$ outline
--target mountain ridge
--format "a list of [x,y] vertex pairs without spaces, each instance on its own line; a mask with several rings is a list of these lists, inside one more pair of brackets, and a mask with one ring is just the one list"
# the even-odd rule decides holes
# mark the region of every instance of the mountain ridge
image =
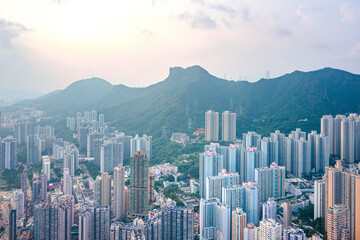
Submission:
[[[78,111],[82,111],[95,109],[104,113],[108,121],[121,130],[133,133],[139,132],[151,134],[158,134],[162,126],[166,126],[170,131],[181,131],[186,132],[189,119],[193,122],[193,128],[203,127],[204,111],[211,109],[221,112],[227,110],[238,112],[238,132],[253,130],[268,132],[272,128],[279,128],[287,131],[294,127],[301,127],[318,129],[321,124],[318,124],[321,114],[337,114],[360,110],[360,75],[354,74],[341,70],[329,68],[325,68],[309,72],[295,71],[276,78],[262,79],[256,82],[225,80],[212,75],[200,66],[196,65],[187,68],[177,67],[170,68],[168,77],[164,80],[155,84],[141,88],[132,88],[121,84],[113,85],[105,80],[99,78],[87,80],[82,80],[73,83],[63,90],[49,96],[47,95],[35,100],[22,102],[22,105],[36,107],[47,112],[52,115],[66,116],[73,115]],[[308,118],[310,122],[298,124],[300,118]]]

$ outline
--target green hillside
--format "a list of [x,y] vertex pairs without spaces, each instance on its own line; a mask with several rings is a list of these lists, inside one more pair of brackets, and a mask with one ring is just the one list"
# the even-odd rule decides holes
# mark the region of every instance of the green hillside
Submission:
[[[253,130],[266,135],[276,129],[287,132],[299,126],[304,130],[309,131],[313,129],[318,130],[320,126],[320,117],[325,114],[341,114],[360,111],[360,76],[336,69],[327,68],[310,72],[302,72],[298,71],[273,79],[262,79],[255,83],[228,81],[213,76],[198,65],[184,69],[179,67],[171,68],[168,77],[163,81],[145,88],[130,88],[123,85],[112,85],[104,80],[96,78],[75,82],[66,89],[49,94],[35,100],[22,102],[21,105],[36,107],[60,119],[64,118],[68,115],[73,115],[78,111],[82,111],[96,109],[104,114],[111,125],[130,134],[143,133],[158,135],[162,126],[166,126],[168,132],[180,131],[187,132],[187,124],[190,118],[193,123],[193,129],[204,126],[204,112],[209,109],[221,112],[226,110],[237,111],[238,136],[245,131]],[[307,121],[298,121],[302,119],[307,119]]]

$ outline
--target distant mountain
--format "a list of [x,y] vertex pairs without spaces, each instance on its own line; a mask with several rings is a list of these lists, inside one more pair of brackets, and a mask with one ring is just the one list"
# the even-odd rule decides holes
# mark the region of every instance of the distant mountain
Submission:
[[0,89],[0,101],[8,103],[12,103],[17,102],[28,99],[32,99],[40,97],[43,93],[36,91],[31,91],[16,89]]
[[188,123],[191,119],[193,128],[204,127],[204,112],[209,109],[221,112],[227,110],[237,112],[237,132],[239,137],[242,132],[252,130],[267,134],[277,129],[287,132],[299,126],[308,132],[313,129],[318,130],[320,126],[320,117],[325,114],[341,114],[360,111],[360,75],[354,74],[340,70],[328,68],[310,72],[302,72],[298,71],[273,79],[262,79],[257,82],[251,83],[244,81],[229,81],[215,77],[199,66],[193,66],[185,69],[178,67],[170,68],[169,76],[163,81],[145,88],[130,88],[123,85],[112,85],[103,79],[95,78],[79,81],[72,84],[64,90],[51,93],[34,100],[22,102],[21,106],[32,106],[52,114],[61,116],[74,115],[76,112],[95,109],[105,114],[106,121],[110,121],[112,125],[131,134],[138,133],[159,134],[161,127],[166,126],[168,132],[180,131],[187,132]]

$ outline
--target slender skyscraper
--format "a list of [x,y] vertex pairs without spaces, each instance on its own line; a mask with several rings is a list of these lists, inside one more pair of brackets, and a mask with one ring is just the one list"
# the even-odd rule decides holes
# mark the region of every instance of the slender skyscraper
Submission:
[[122,220],[125,216],[125,170],[124,166],[120,165],[119,166],[114,168],[114,214],[117,220]]
[[70,175],[69,170],[68,168],[64,168],[63,175],[63,193],[66,194],[72,195],[72,180]]
[[40,162],[41,150],[41,141],[38,135],[31,135],[27,137],[27,164],[35,164],[39,162]]
[[314,219],[319,218],[325,218],[325,180],[318,180],[314,182]]
[[130,166],[131,177],[130,178],[130,215],[137,217],[146,217],[148,213],[149,189],[148,182],[149,184],[149,160],[145,152],[139,151],[134,153],[134,155],[131,161]]
[[236,140],[236,113],[233,113],[229,111],[226,111],[222,113],[222,141],[233,142]]
[[17,161],[17,144],[16,139],[15,139],[11,136],[4,139],[0,139],[0,169],[8,169],[12,170],[16,169]]
[[208,110],[205,114],[205,140],[208,141],[218,141],[219,139],[219,113],[212,110]]
[[216,176],[208,177],[206,180],[206,199],[217,198],[221,201],[222,199],[221,194],[222,196],[222,188],[227,186],[236,185],[240,184],[240,181],[238,173],[227,173],[225,169],[224,169]]
[[232,211],[232,227],[231,225],[232,231],[232,239],[237,240],[244,240],[244,232],[246,225],[247,222],[246,217],[246,213],[241,209],[243,208],[236,208],[236,210]]
[[15,240],[17,239],[16,232],[16,218],[17,218],[16,214],[16,210],[15,209],[11,209],[13,210],[10,210],[9,219],[9,240]]
[[94,198],[96,205],[101,206],[110,206],[111,204],[111,176],[107,173],[106,172],[101,175],[102,176],[97,176],[97,178],[95,182],[94,193],[95,194]]
[[48,181],[49,180],[50,180],[51,173],[50,175],[50,173],[51,161],[49,157],[50,156],[43,156],[42,159],[42,169],[44,174],[46,175]]
[[44,174],[42,174],[41,177],[41,192],[40,196],[42,201],[45,201],[47,197],[47,176]]
[[130,141],[130,157],[132,158],[137,151],[141,151],[145,152],[148,159],[151,160],[152,148],[152,136],[148,136],[144,134],[142,137],[139,137],[139,135],[137,135],[133,138]]

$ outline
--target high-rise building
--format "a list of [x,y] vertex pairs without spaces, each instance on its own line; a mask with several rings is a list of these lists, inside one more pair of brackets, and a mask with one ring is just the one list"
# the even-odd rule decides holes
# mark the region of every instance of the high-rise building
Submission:
[[237,185],[240,184],[239,177],[238,173],[227,173],[225,168],[216,176],[208,177],[206,180],[206,187],[205,185],[206,191],[206,199],[217,198],[221,201],[222,199],[222,188],[233,185]]
[[120,220],[124,218],[125,216],[125,205],[124,207],[125,201],[125,170],[124,166],[120,165],[119,166],[114,168],[114,178],[113,182],[114,188],[114,214],[116,218],[116,219]]
[[274,240],[282,240],[282,228],[281,224],[277,222],[273,219],[265,219],[260,222],[259,230],[259,235],[260,235],[259,239]]
[[75,130],[76,128],[76,119],[73,117],[67,117],[67,128],[69,128],[71,130]]
[[273,145],[279,149],[273,151],[275,154],[278,153],[278,162],[277,164],[281,166],[286,166],[285,146],[285,134],[280,133],[279,129],[274,132],[276,133],[271,133],[270,136],[273,142],[277,142],[278,143]]
[[272,219],[276,220],[277,209],[277,205],[276,205],[275,201],[271,200],[268,200],[267,202],[263,204],[262,209],[262,218],[263,220],[268,219]]
[[[166,240],[177,239],[181,239],[192,240],[194,237],[194,209],[186,207],[170,206],[151,211],[149,214],[149,219],[150,221],[155,220],[160,220],[160,227],[158,233],[152,233],[149,231],[145,232],[146,239],[159,239]],[[146,225],[148,226],[152,224],[157,223],[154,221],[149,224],[149,220]],[[155,234],[157,234],[157,238],[155,238]],[[152,234],[153,238],[149,238]]]
[[105,118],[104,114],[99,114],[99,127],[102,128],[105,126]]
[[68,168],[64,168],[63,173],[63,193],[66,194],[72,195],[72,180],[70,175],[69,170]]
[[309,174],[311,170],[311,145],[309,141],[306,141],[304,137],[301,137],[299,140],[295,140],[295,160],[293,165],[292,166],[292,170],[294,175],[298,177],[302,177],[305,174]]
[[94,208],[87,208],[86,210],[82,211],[79,215],[79,240],[90,240],[94,239]]
[[100,168],[100,172],[104,173],[105,172],[112,173],[114,168],[120,164],[123,164],[123,144],[112,139],[113,140],[105,140],[101,146],[101,153]]
[[87,147],[87,137],[90,132],[92,132],[91,128],[87,125],[89,124],[84,124],[80,126],[78,130],[78,134],[79,148],[80,151],[85,151]]
[[152,136],[148,136],[144,134],[142,137],[139,137],[139,135],[137,135],[133,138],[130,141],[130,156],[131,158],[134,157],[134,154],[139,151],[145,152],[148,159],[151,160],[152,148]]
[[250,132],[250,131],[247,133],[243,133],[243,147],[247,148],[250,147],[258,147],[258,141],[261,140],[261,135],[260,135],[255,132]]
[[39,187],[40,183],[39,177],[38,175],[34,175],[33,177],[32,190],[32,202],[35,203],[38,201],[39,201],[39,195],[40,185]]
[[100,167],[101,161],[101,147],[105,140],[106,139],[101,138],[99,139],[95,139],[94,142],[94,162],[96,165]]
[[306,240],[309,238],[306,238],[306,234],[305,234],[303,229],[295,228],[284,228],[283,231],[283,240]]
[[72,217],[71,209],[68,205],[55,202],[56,203],[40,203],[35,205],[34,214],[34,239],[58,239],[71,240],[71,227],[72,221],[71,217]]
[[355,238],[350,238],[350,212],[349,208],[343,205],[339,205],[335,204],[327,209],[327,227],[326,225],[327,238],[328,240],[349,239],[353,239]]
[[17,144],[16,139],[14,139],[14,138],[10,136],[4,139],[0,139],[0,169],[8,169],[12,170],[16,169],[17,161]]
[[125,185],[124,196],[125,200],[124,201],[124,211],[126,215],[129,213],[130,209],[130,189],[126,186]]
[[205,112],[205,140],[208,141],[218,141],[219,139],[219,113],[212,110],[209,110]]
[[259,209],[258,190],[257,183],[255,182],[247,182],[242,184],[245,188],[245,205],[243,209],[247,212],[248,222],[255,223],[253,224],[258,225],[259,219]]
[[205,198],[206,194],[206,179],[209,177],[215,176],[219,173],[221,172],[224,167],[223,156],[218,154],[214,151],[207,151],[204,153],[200,154],[199,158],[199,170],[200,196],[204,198]]
[[27,136],[27,164],[35,164],[40,162],[41,152],[41,141],[38,135],[31,135]]
[[78,168],[79,170],[79,151],[73,144],[66,146],[66,148],[63,157],[63,164],[64,168],[68,168],[71,176],[75,176],[75,173]]
[[231,224],[230,223],[231,215],[229,206],[220,203],[218,199],[210,199],[206,200],[202,199],[200,201],[200,239],[230,239],[231,235],[230,228]]
[[50,170],[51,165],[51,161],[49,157],[50,156],[45,155],[47,156],[42,156],[42,167],[43,173],[47,176],[47,180],[50,180],[51,175]]
[[45,201],[47,197],[47,176],[43,173],[41,176],[41,186],[40,199],[43,201]]
[[264,167],[268,167],[272,162],[275,162],[277,165],[279,161],[279,142],[276,140],[271,139],[273,138],[267,138],[265,137],[259,141],[257,145],[261,148],[259,149],[261,152],[261,157],[259,165]]
[[325,180],[318,180],[314,182],[314,219],[319,218],[325,218]]
[[283,227],[284,229],[292,226],[292,207],[291,203],[287,202],[283,202]]
[[[325,171],[325,211],[331,207],[335,205],[343,205],[350,210],[350,223],[349,227],[350,233],[350,238],[354,239],[355,234],[356,230],[356,214],[355,216],[357,205],[359,202],[356,198],[358,191],[356,185],[360,175],[355,173],[349,168],[342,166],[341,161],[337,161],[336,167],[327,167]],[[328,218],[325,218],[325,223],[327,227],[328,224]]]
[[100,139],[104,136],[98,132],[95,131],[90,133],[87,136],[87,157],[94,157],[95,151],[95,141],[96,139]]
[[16,240],[17,238],[16,232],[17,228],[16,223],[17,216],[16,215],[16,209],[11,209],[9,215],[9,240]]
[[17,217],[23,217],[25,212],[24,213],[25,206],[25,202],[24,193],[20,190],[15,190],[13,193],[12,204],[12,208],[15,209],[16,209]]
[[231,229],[232,235],[232,239],[237,240],[244,240],[244,231],[246,227],[247,220],[246,219],[246,213],[241,209],[243,208],[236,208],[236,210],[232,211],[232,224]]
[[279,198],[285,196],[285,167],[281,166],[277,166],[277,165],[274,161],[269,167],[259,168],[255,169],[255,180],[258,184],[259,192],[259,202],[266,202],[270,198]]
[[130,187],[130,215],[140,217],[146,217],[148,213],[149,191],[149,160],[145,152],[141,151],[137,151],[139,152],[135,152],[130,164],[130,171],[131,175],[129,189]]
[[353,118],[347,117],[349,118],[343,119],[342,118],[341,125],[341,158],[342,160],[346,160],[347,162],[352,163],[355,161],[355,131],[356,133],[355,126],[355,122]]
[[259,212],[258,207],[259,202],[258,199],[258,190],[256,182],[246,182],[242,184],[244,185],[239,185],[229,186],[222,189],[222,203],[228,205],[231,211],[235,210],[237,207],[241,207],[245,211],[247,215],[247,221],[258,225]]
[[234,142],[236,139],[236,113],[233,113],[229,111],[224,111],[222,114],[222,141],[230,142]]
[[154,203],[156,201],[155,194],[155,176],[154,174],[150,174],[149,177],[149,203]]
[[355,187],[356,191],[355,196],[355,216],[355,229],[354,233],[355,239],[360,239],[360,176],[357,176],[355,182]]
[[106,172],[101,175],[102,176],[97,176],[97,178],[95,182],[94,192],[94,196],[95,204],[99,206],[110,206],[111,204],[111,176],[107,173]]
[[245,157],[245,181],[248,182],[254,182],[255,180],[255,169],[261,167],[266,167],[264,166],[260,166],[261,152],[255,147],[248,147],[246,148]]
[[79,214],[79,240],[109,240],[110,232],[110,210],[109,206],[97,206],[95,207],[89,207]]
[[324,133],[317,134],[316,130],[308,134],[308,141],[310,142],[311,146],[311,169],[313,169],[317,172],[323,172],[325,171],[325,167],[329,166],[330,148],[330,144],[329,137],[325,136]]
[[28,173],[24,172],[22,173],[21,174],[21,188],[25,196],[25,200],[26,198],[27,193],[28,189],[28,185],[27,183],[28,179],[27,174]]
[[244,231],[244,240],[256,240],[257,238],[257,230],[253,223],[248,223]]
[[218,154],[223,156],[223,167],[228,173],[238,172],[241,180],[241,182],[245,180],[245,149],[240,146],[241,145],[235,144],[231,144],[228,146],[220,146],[219,143],[210,143],[209,145],[205,145],[204,150],[207,151],[214,151]]

